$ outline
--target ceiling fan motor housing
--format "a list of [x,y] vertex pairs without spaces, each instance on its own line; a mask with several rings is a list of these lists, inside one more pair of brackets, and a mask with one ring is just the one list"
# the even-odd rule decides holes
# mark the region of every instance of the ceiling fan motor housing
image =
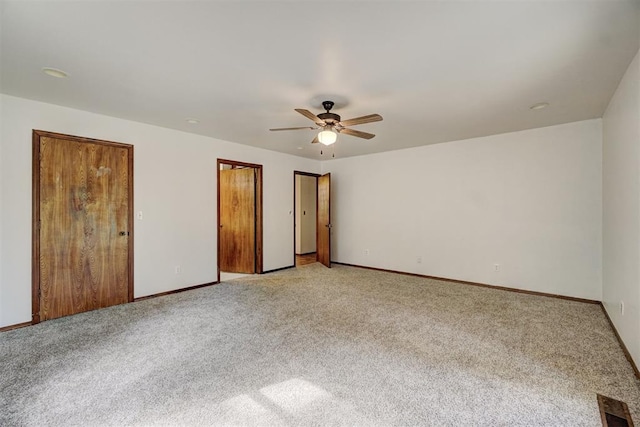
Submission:
[[316,116],[325,122],[325,123],[330,124],[337,124],[341,119],[339,115],[333,113],[328,112],[324,113],[321,113]]

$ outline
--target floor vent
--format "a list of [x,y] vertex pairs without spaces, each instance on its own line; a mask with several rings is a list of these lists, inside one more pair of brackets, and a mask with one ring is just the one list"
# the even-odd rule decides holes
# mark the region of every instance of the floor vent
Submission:
[[634,425],[626,403],[621,401],[617,400],[598,394],[597,398],[601,416],[603,427],[633,427]]

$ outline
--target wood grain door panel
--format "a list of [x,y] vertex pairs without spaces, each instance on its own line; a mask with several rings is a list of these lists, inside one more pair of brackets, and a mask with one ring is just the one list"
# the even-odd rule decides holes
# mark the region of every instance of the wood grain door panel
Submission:
[[326,174],[319,177],[317,181],[317,195],[318,199],[317,206],[317,261],[328,267],[331,267],[331,240],[330,197],[330,191],[331,183],[330,174]]
[[132,168],[129,148],[79,139],[42,136],[39,140],[39,221],[38,246],[39,310],[40,320],[45,320],[128,302],[132,297],[130,270],[130,249],[131,179],[130,172]]
[[240,168],[242,169],[219,170],[220,198],[220,271],[252,274],[256,272],[256,171],[252,168]]

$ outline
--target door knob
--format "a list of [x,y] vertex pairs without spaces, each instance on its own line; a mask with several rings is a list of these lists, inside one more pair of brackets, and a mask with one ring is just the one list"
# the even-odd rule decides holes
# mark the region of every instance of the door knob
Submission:
[[129,234],[129,232],[127,231],[120,231],[119,234],[121,236],[128,236]]

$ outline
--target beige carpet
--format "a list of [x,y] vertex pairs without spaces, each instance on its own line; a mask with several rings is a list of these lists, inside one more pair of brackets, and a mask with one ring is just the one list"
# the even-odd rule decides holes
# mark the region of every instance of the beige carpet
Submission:
[[261,276],[251,276],[215,286],[82,314],[0,334],[0,425],[284,425],[365,425],[600,426],[596,392],[628,402],[636,424],[640,418],[640,388],[599,306],[341,266],[330,269],[314,264]]

